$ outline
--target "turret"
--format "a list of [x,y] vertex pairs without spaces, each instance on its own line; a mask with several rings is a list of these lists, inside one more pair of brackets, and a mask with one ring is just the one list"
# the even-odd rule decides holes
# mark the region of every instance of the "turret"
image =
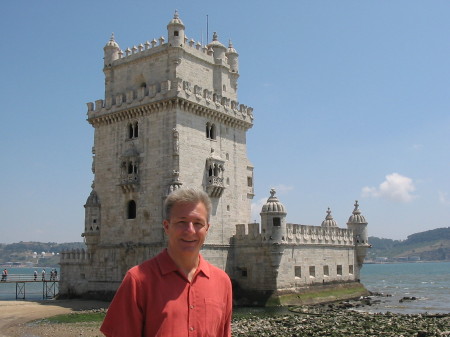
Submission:
[[100,209],[101,205],[97,193],[93,190],[92,190],[84,206],[85,210],[85,230],[81,237],[85,237],[85,242],[88,248],[88,252],[94,250],[97,243],[98,243],[101,223],[100,218]]
[[271,195],[268,199],[266,203],[262,208],[262,210],[260,214],[261,218],[261,225],[262,235],[265,240],[270,242],[279,243],[286,240],[287,229],[286,222],[286,216],[287,212],[284,206],[278,199],[275,195],[276,192],[275,189],[271,189],[270,193]]
[[106,67],[111,65],[113,61],[114,61],[120,58],[119,53],[120,55],[120,48],[119,46],[116,42],[114,38],[114,34],[112,34],[110,39],[107,43],[104,48],[104,66]]
[[213,51],[213,55],[216,62],[216,63],[220,63],[219,59],[220,60],[225,60],[225,53],[227,52],[227,48],[221,43],[218,40],[218,36],[216,32],[214,32],[213,35],[213,42],[209,43],[207,47],[212,49]]
[[234,48],[232,43],[230,39],[228,49],[226,53],[227,59],[228,59],[228,63],[230,67],[231,72],[236,73],[240,72],[239,71],[238,54]]
[[328,208],[327,213],[327,215],[325,219],[322,223],[321,226],[324,227],[338,227],[337,222],[336,222],[331,214],[331,212],[330,208]]
[[367,249],[370,248],[368,241],[367,227],[368,223],[365,218],[361,213],[359,206],[358,201],[355,201],[355,207],[347,223],[348,229],[352,230],[354,239],[355,249],[355,253],[356,261],[358,264],[359,270],[362,266],[367,253]]
[[168,44],[171,46],[177,47],[181,47],[184,45],[185,41],[185,27],[178,14],[178,10],[177,12],[176,10],[173,18],[169,23],[167,26],[168,34]]

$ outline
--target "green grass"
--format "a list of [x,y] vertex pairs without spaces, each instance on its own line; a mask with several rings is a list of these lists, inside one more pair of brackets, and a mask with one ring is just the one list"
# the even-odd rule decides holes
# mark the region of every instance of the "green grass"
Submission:
[[104,318],[106,313],[102,312],[96,312],[92,313],[73,313],[54,316],[46,319],[46,321],[53,323],[67,323],[90,322],[102,322]]

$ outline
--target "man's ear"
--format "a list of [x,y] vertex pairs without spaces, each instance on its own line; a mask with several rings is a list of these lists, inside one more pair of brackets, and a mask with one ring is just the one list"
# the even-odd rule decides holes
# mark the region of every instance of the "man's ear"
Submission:
[[169,221],[165,220],[163,222],[163,226],[165,233],[167,233],[169,224]]

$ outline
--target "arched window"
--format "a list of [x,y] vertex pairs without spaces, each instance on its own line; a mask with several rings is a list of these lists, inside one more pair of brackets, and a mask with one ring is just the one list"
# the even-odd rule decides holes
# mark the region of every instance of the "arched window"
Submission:
[[134,134],[133,130],[133,126],[134,125],[130,124],[128,126],[128,138],[131,139],[133,138],[133,134]]
[[212,139],[216,139],[216,128],[214,124],[212,124],[211,127],[210,138]]
[[209,137],[210,133],[210,123],[208,123],[210,122],[206,123],[206,130],[205,128],[206,134],[206,138],[211,138]]
[[130,200],[128,203],[127,208],[127,218],[130,219],[135,219],[136,217],[136,204],[134,200]]
[[212,124],[208,122],[207,124],[206,122],[206,137],[209,139],[216,139],[216,128],[215,124]]
[[136,122],[134,126],[134,138],[138,138],[138,122]]
[[133,139],[138,137],[138,122],[133,123],[135,124],[131,123],[128,126],[128,137],[129,139]]

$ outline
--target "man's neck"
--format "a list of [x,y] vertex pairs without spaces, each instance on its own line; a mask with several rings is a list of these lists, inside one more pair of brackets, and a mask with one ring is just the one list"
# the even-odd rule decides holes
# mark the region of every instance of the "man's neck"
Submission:
[[186,276],[189,281],[191,282],[199,264],[199,255],[191,257],[186,257],[182,258],[175,256],[171,252],[169,248],[168,247],[167,251],[169,255],[174,262],[182,273]]

